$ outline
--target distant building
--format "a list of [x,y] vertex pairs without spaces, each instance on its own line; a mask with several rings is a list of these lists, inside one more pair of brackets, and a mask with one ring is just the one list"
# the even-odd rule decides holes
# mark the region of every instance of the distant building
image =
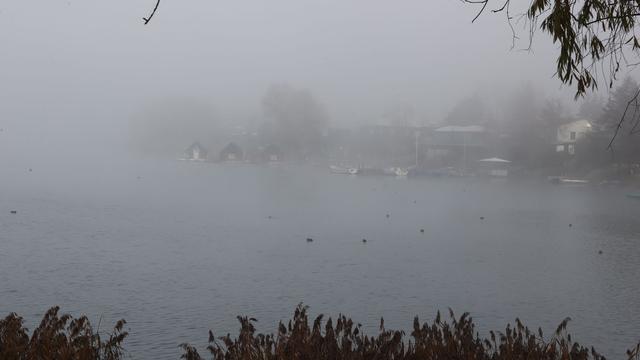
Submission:
[[235,143],[231,142],[224,147],[220,152],[220,161],[242,161],[244,158],[244,153],[241,147]]
[[262,158],[264,162],[281,162],[283,159],[283,153],[279,146],[278,146],[274,144],[269,144],[271,145],[266,146],[262,152]]
[[480,174],[495,177],[504,177],[508,176],[508,172],[511,161],[495,157],[491,157],[493,158],[489,158],[478,160],[479,167],[478,168]]
[[207,156],[207,151],[199,142],[195,142],[185,150],[185,158],[189,160],[206,160]]
[[484,126],[476,125],[469,126],[446,126],[435,129],[425,140],[425,146],[427,149],[427,159],[435,166],[452,166],[466,170],[471,163],[487,156],[489,152],[490,140],[489,135]]
[[581,120],[573,121],[562,125],[557,128],[556,137],[556,152],[561,153],[565,153],[571,155],[575,155],[575,145],[577,141],[581,139],[587,134],[592,131],[592,125],[588,120],[582,119]]
[[448,146],[457,147],[461,146],[474,147],[482,147],[486,146],[486,130],[484,126],[474,125],[470,126],[446,126],[435,129],[433,136],[433,144],[446,147]]

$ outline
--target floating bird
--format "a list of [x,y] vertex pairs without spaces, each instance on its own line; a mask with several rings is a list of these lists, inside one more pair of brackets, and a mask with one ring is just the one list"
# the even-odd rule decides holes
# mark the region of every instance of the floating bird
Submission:
[[569,227],[572,227],[572,224],[570,222]]
[[423,233],[426,231],[424,229],[420,229],[420,232]]
[[386,218],[389,218],[390,216],[390,214],[386,214]]
[[364,243],[368,242],[366,241],[368,240],[363,238],[362,241]]
[[17,211],[15,210],[11,210],[10,213],[13,214],[17,214]]
[[29,168],[28,171],[31,172],[32,172],[32,168]]
[[313,242],[313,239],[311,238],[307,238],[306,240],[308,243]]
[[481,215],[480,220],[484,220],[484,216],[482,216]]
[[268,219],[272,219],[272,216],[270,215],[269,214]]
[[603,252],[604,251],[600,250],[599,249],[598,254],[603,254]]

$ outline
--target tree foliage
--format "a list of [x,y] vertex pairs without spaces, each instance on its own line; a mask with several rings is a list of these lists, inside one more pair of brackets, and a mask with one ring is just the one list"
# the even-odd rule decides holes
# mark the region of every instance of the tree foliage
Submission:
[[[518,16],[518,20],[525,19],[529,30],[529,48],[532,42],[534,33],[539,30],[549,35],[559,47],[556,61],[557,67],[556,75],[562,83],[576,87],[576,98],[585,95],[587,91],[597,89],[600,82],[605,82],[611,89],[617,76],[623,68],[637,66],[640,53],[640,41],[636,32],[637,24],[640,13],[640,1],[634,0],[531,0],[524,12]],[[491,12],[505,14],[515,40],[517,36],[514,29],[511,7],[514,2],[510,0],[462,0],[463,2],[481,6],[474,21],[486,10],[490,3],[495,5]],[[638,88],[627,100],[626,110],[633,106],[636,112],[638,108],[638,98],[640,91]],[[624,116],[618,119],[617,130],[621,129],[625,121],[631,121]],[[609,147],[611,146],[619,131],[614,131]],[[634,119],[632,129],[636,128],[640,119]]]
[[638,88],[638,83],[630,77],[626,77],[620,84],[611,94],[611,95],[603,108],[603,112],[600,117],[596,119],[596,124],[600,130],[610,132],[615,131],[619,124],[620,118],[624,117],[629,120],[619,126],[631,131],[634,123],[637,123],[638,117],[640,117],[640,112],[634,107],[628,108],[629,99],[633,98]]
[[328,125],[328,115],[323,105],[318,102],[308,90],[297,89],[285,84],[271,86],[267,91],[262,100],[263,110],[267,119],[271,120],[274,142],[281,144],[290,155],[305,157],[312,156],[322,151],[322,136]]
[[[638,127],[640,116],[638,100],[636,95],[638,90],[638,83],[634,80],[630,78],[625,78],[618,88],[613,91],[605,107],[602,116],[596,121],[596,127],[597,135],[611,138],[621,130],[626,133],[634,133],[638,131]],[[627,136],[619,138],[614,144],[613,140],[609,141],[609,146],[614,153],[614,160],[629,163],[635,163],[640,162],[640,142],[634,137]]]
[[[534,33],[538,28],[551,36],[553,42],[559,45],[559,52],[557,58],[557,76],[563,83],[576,85],[576,96],[581,96],[589,90],[598,88],[598,79],[605,79],[611,87],[622,65],[635,65],[628,55],[639,56],[640,42],[635,32],[637,19],[640,14],[640,2],[632,0],[532,0],[521,16],[528,20],[531,40]],[[476,18],[485,10],[490,3],[496,3],[493,13],[505,13],[510,24],[514,18],[510,11],[512,0],[463,0],[464,2],[480,5],[481,8]]]
[[458,102],[445,117],[444,123],[450,125],[458,125],[462,126],[471,125],[482,125],[486,124],[489,118],[489,112],[485,104],[478,94],[473,95],[465,98]]
[[587,119],[591,121],[599,119],[602,116],[606,101],[606,99],[597,93],[588,93],[583,99],[581,103],[577,114],[579,117]]

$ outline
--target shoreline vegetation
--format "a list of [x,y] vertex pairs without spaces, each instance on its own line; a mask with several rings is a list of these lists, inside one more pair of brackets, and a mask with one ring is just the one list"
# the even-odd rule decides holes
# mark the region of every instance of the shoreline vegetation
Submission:
[[[562,321],[552,336],[545,336],[541,329],[531,330],[516,319],[514,326],[508,324],[504,331],[490,332],[488,337],[480,337],[469,314],[465,313],[458,317],[449,309],[449,320],[444,320],[439,312],[433,322],[422,323],[415,317],[411,332],[386,329],[382,318],[377,336],[368,336],[362,332],[361,325],[343,315],[324,321],[321,314],[311,322],[306,307],[299,304],[289,322],[279,324],[276,334],[256,333],[253,318],[238,316],[240,328],[237,338],[228,334],[219,338],[209,331],[209,345],[206,349],[207,356],[201,355],[197,348],[187,343],[179,344],[183,352],[180,358],[189,360],[212,359],[218,360],[291,359],[346,359],[350,360],[371,359],[398,359],[402,360],[441,359],[505,360],[510,359],[551,360],[569,360],[606,359],[592,347],[586,347],[574,341],[567,330],[569,317]],[[55,359],[64,360],[116,360],[129,358],[123,341],[130,335],[124,330],[125,320],[117,321],[111,333],[103,337],[92,326],[86,316],[75,318],[67,314],[60,315],[60,307],[52,307],[45,314],[40,324],[30,335],[19,314],[11,313],[0,321],[0,359],[9,360]],[[627,352],[627,359],[640,360],[640,343]]]

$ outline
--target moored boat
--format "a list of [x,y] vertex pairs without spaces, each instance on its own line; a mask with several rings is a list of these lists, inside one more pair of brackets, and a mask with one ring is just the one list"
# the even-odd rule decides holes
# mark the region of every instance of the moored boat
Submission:
[[408,169],[400,168],[396,168],[395,171],[395,175],[398,177],[406,177],[408,175],[409,171]]
[[354,175],[358,173],[358,169],[354,168],[331,165],[329,168],[331,173],[336,174]]
[[565,185],[584,185],[589,184],[589,180],[577,179],[572,179],[560,176],[548,176],[548,181],[554,184]]
[[559,184],[571,185],[585,185],[589,183],[589,181],[588,180],[574,179],[560,179],[559,182]]

